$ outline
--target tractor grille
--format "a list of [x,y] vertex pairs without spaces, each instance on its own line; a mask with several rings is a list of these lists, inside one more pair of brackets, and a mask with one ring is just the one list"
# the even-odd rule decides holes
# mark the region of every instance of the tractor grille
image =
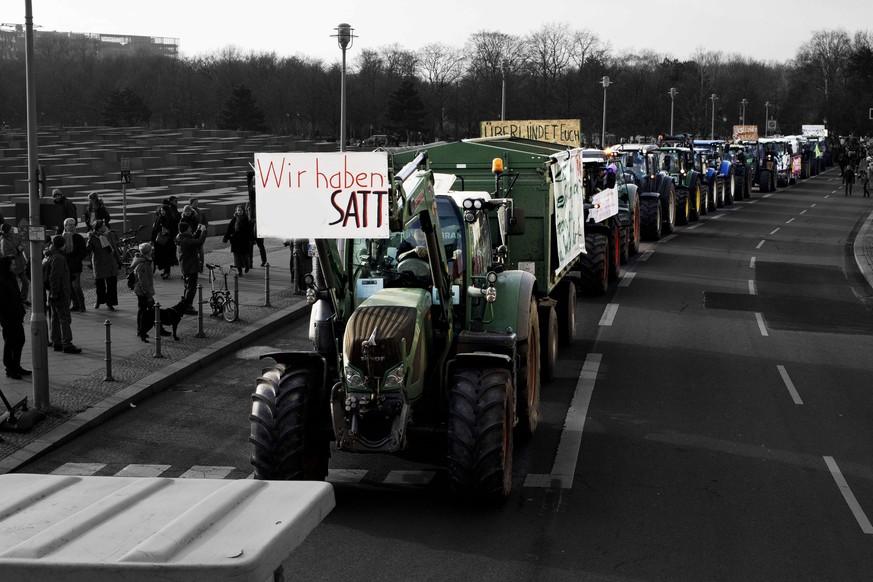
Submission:
[[[401,342],[405,337],[407,350],[411,349],[415,327],[417,309],[410,307],[384,306],[360,307],[351,316],[346,330],[344,342],[344,351],[350,363],[365,372],[370,370],[374,380],[380,380],[387,370],[396,366],[403,361]],[[369,363],[365,360],[362,344],[370,339],[375,329],[375,346],[368,347]]]

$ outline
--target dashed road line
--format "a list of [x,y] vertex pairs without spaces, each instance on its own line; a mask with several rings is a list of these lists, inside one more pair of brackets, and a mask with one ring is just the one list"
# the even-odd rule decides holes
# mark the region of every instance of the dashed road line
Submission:
[[171,467],[171,465],[145,464],[130,464],[125,467],[115,475],[122,477],[130,477],[151,478],[159,476]]
[[599,322],[599,326],[611,326],[613,322],[617,312],[619,305],[611,303],[607,304],[603,314]]
[[622,276],[618,284],[619,287],[628,287],[634,279],[636,272],[630,271],[625,271]]
[[648,260],[649,260],[654,251],[650,249],[644,252],[637,260],[639,262],[644,262]]
[[700,222],[698,222],[693,225],[687,227],[686,230],[693,230],[702,226],[704,224]]
[[410,470],[392,470],[382,481],[383,484],[403,485],[426,485],[430,483],[436,475],[436,471]]
[[749,268],[750,268],[754,269],[756,264],[756,257],[754,256],[752,256],[750,260]]
[[772,231],[768,234],[772,235],[776,234],[780,229],[779,226]]
[[764,244],[766,242],[765,240],[761,240],[756,247],[756,249],[760,249]]
[[525,483],[525,487],[538,487],[542,488],[557,487],[564,489],[571,489],[578,459],[582,436],[588,408],[602,358],[602,354],[589,353],[583,365],[572,401],[567,413],[554,463],[550,474],[528,474]]
[[802,215],[806,213],[807,212],[806,208],[805,210],[803,210],[798,214]]
[[814,203],[810,205],[810,208],[813,208],[817,205]]
[[750,200],[748,204],[754,204],[758,202],[760,200],[756,199]]
[[755,314],[756,319],[761,335],[765,337],[769,336],[763,317],[763,313],[757,312]]
[[787,220],[785,224],[789,224],[795,220],[795,218],[789,218],[791,219]]
[[773,195],[771,194],[773,193],[769,193],[764,195],[763,194],[762,198],[768,198]]
[[850,488],[833,457],[825,456],[823,458],[832,476],[855,518],[864,534],[873,534],[873,527]]
[[327,479],[329,482],[336,483],[357,483],[363,480],[368,472],[366,469],[329,469]]
[[663,238],[658,242],[663,243],[665,243],[670,241],[677,237],[677,233],[673,233]]
[[212,479],[223,479],[235,469],[234,467],[210,466],[204,466],[194,465],[178,477],[181,478]]
[[65,463],[65,464],[55,469],[51,474],[55,475],[76,476],[90,476],[95,474],[107,465],[103,463]]
[[717,214],[712,216],[711,215],[710,219],[713,220],[719,219],[726,215],[722,214]]
[[777,365],[777,368],[783,381],[795,404],[803,405],[803,402],[787,372],[783,365]]
[[748,282],[749,291],[751,295],[757,295],[757,293],[756,284],[754,280],[750,279]]

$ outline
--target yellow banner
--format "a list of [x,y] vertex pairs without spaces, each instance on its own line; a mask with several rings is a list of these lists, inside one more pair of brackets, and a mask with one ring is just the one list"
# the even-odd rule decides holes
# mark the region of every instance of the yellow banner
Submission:
[[733,125],[733,139],[738,140],[757,141],[759,137],[758,134],[758,129],[757,125]]
[[492,137],[501,136],[516,137],[564,145],[571,147],[581,147],[581,124],[579,119],[561,119],[557,120],[524,120],[502,121],[484,121],[480,123],[481,137]]

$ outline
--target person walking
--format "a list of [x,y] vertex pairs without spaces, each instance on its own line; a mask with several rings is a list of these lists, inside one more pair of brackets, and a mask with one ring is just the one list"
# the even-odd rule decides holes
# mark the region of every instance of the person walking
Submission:
[[88,197],[88,203],[84,215],[84,222],[89,233],[92,231],[97,220],[102,220],[104,224],[108,225],[111,219],[110,215],[102,200],[96,192],[91,192]]
[[201,249],[206,238],[206,231],[199,224],[192,230],[187,222],[183,220],[180,224],[180,231],[175,240],[179,250],[180,264],[184,282],[183,298],[186,304],[186,314],[195,316],[198,312],[193,307],[198,281],[198,277],[200,264],[197,250]]
[[248,273],[252,265],[252,232],[250,222],[247,217],[242,204],[236,206],[235,213],[228,225],[226,232],[223,238],[224,243],[230,242],[231,246],[231,251],[234,258],[234,266],[238,269],[238,274],[241,278],[244,272]]
[[81,284],[81,277],[83,270],[83,261],[88,253],[86,239],[76,231],[76,219],[67,217],[64,221],[64,229],[63,236],[65,240],[64,253],[68,263],[71,282],[71,303],[70,307],[71,311],[86,312],[84,296]]
[[[245,211],[251,226],[251,238],[258,248],[261,261],[261,267],[266,266],[267,260],[267,256],[263,238],[257,236],[256,215],[256,207],[253,196],[250,196],[250,200],[246,207]],[[253,246],[249,246],[249,257],[250,266],[253,266]]]
[[870,197],[869,187],[873,184],[873,156],[868,156],[867,159],[866,179],[864,194],[865,196]]
[[193,233],[195,229],[199,226],[199,219],[196,212],[192,206],[186,204],[183,209],[179,223],[181,233],[181,224],[186,223],[189,228],[189,233]]
[[23,369],[21,365],[21,358],[24,344],[26,339],[23,322],[25,315],[25,309],[21,299],[14,269],[14,259],[3,255],[0,259],[0,324],[4,343],[3,352],[3,361],[7,377],[20,380],[25,375],[30,375],[31,371]]
[[51,311],[51,337],[54,350],[70,354],[76,354],[81,353],[81,349],[72,344],[72,338],[70,304],[71,298],[71,279],[67,259],[63,251],[65,244],[65,239],[63,235],[55,235],[52,239],[52,248],[47,254],[47,265],[49,296],[49,300]]
[[851,165],[847,165],[843,173],[843,181],[845,185],[845,196],[852,195],[852,191],[853,185],[855,181],[855,173],[853,168]]
[[100,218],[94,224],[94,229],[89,233],[87,248],[90,254],[95,278],[96,298],[94,308],[98,309],[101,305],[106,305],[110,311],[114,311],[118,304],[117,287],[117,280],[121,261],[116,236]]
[[154,299],[155,291],[153,279],[154,268],[152,263],[153,253],[153,246],[149,243],[141,243],[139,247],[139,251],[131,263],[131,268],[134,272],[136,280],[133,290],[137,298],[138,309],[137,314],[137,336],[144,342],[148,342],[148,327],[144,324],[149,310],[154,308]]
[[172,266],[179,264],[176,256],[176,247],[174,241],[175,237],[178,232],[178,218],[174,220],[171,211],[171,206],[166,200],[159,209],[153,228],[151,239],[153,244],[154,266],[161,271],[161,279],[169,279]]
[[[199,200],[196,198],[191,198],[189,204],[197,214],[198,220],[203,229],[203,233],[208,233],[208,228],[209,222],[205,210],[199,207]],[[203,273],[205,264],[204,249],[203,245],[198,247],[199,267],[199,272]]]

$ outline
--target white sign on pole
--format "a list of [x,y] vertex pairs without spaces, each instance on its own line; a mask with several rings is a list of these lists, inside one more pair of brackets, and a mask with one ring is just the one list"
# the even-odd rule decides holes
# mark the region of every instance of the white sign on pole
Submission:
[[802,128],[802,135],[808,137],[827,137],[827,130],[825,125],[803,124],[801,130]]
[[553,184],[554,202],[554,217],[556,229],[556,239],[558,254],[558,267],[555,271],[559,271],[578,257],[581,253],[585,253],[584,212],[581,160],[579,149],[552,156],[555,161],[550,166]]
[[617,214],[618,214],[618,192],[616,188],[608,188],[596,194],[592,198],[593,208],[589,209],[589,217],[596,222],[601,222]]
[[256,153],[254,161],[257,231],[259,236],[283,238],[387,238],[389,234],[388,218],[389,192],[387,152],[351,152],[295,153]]

